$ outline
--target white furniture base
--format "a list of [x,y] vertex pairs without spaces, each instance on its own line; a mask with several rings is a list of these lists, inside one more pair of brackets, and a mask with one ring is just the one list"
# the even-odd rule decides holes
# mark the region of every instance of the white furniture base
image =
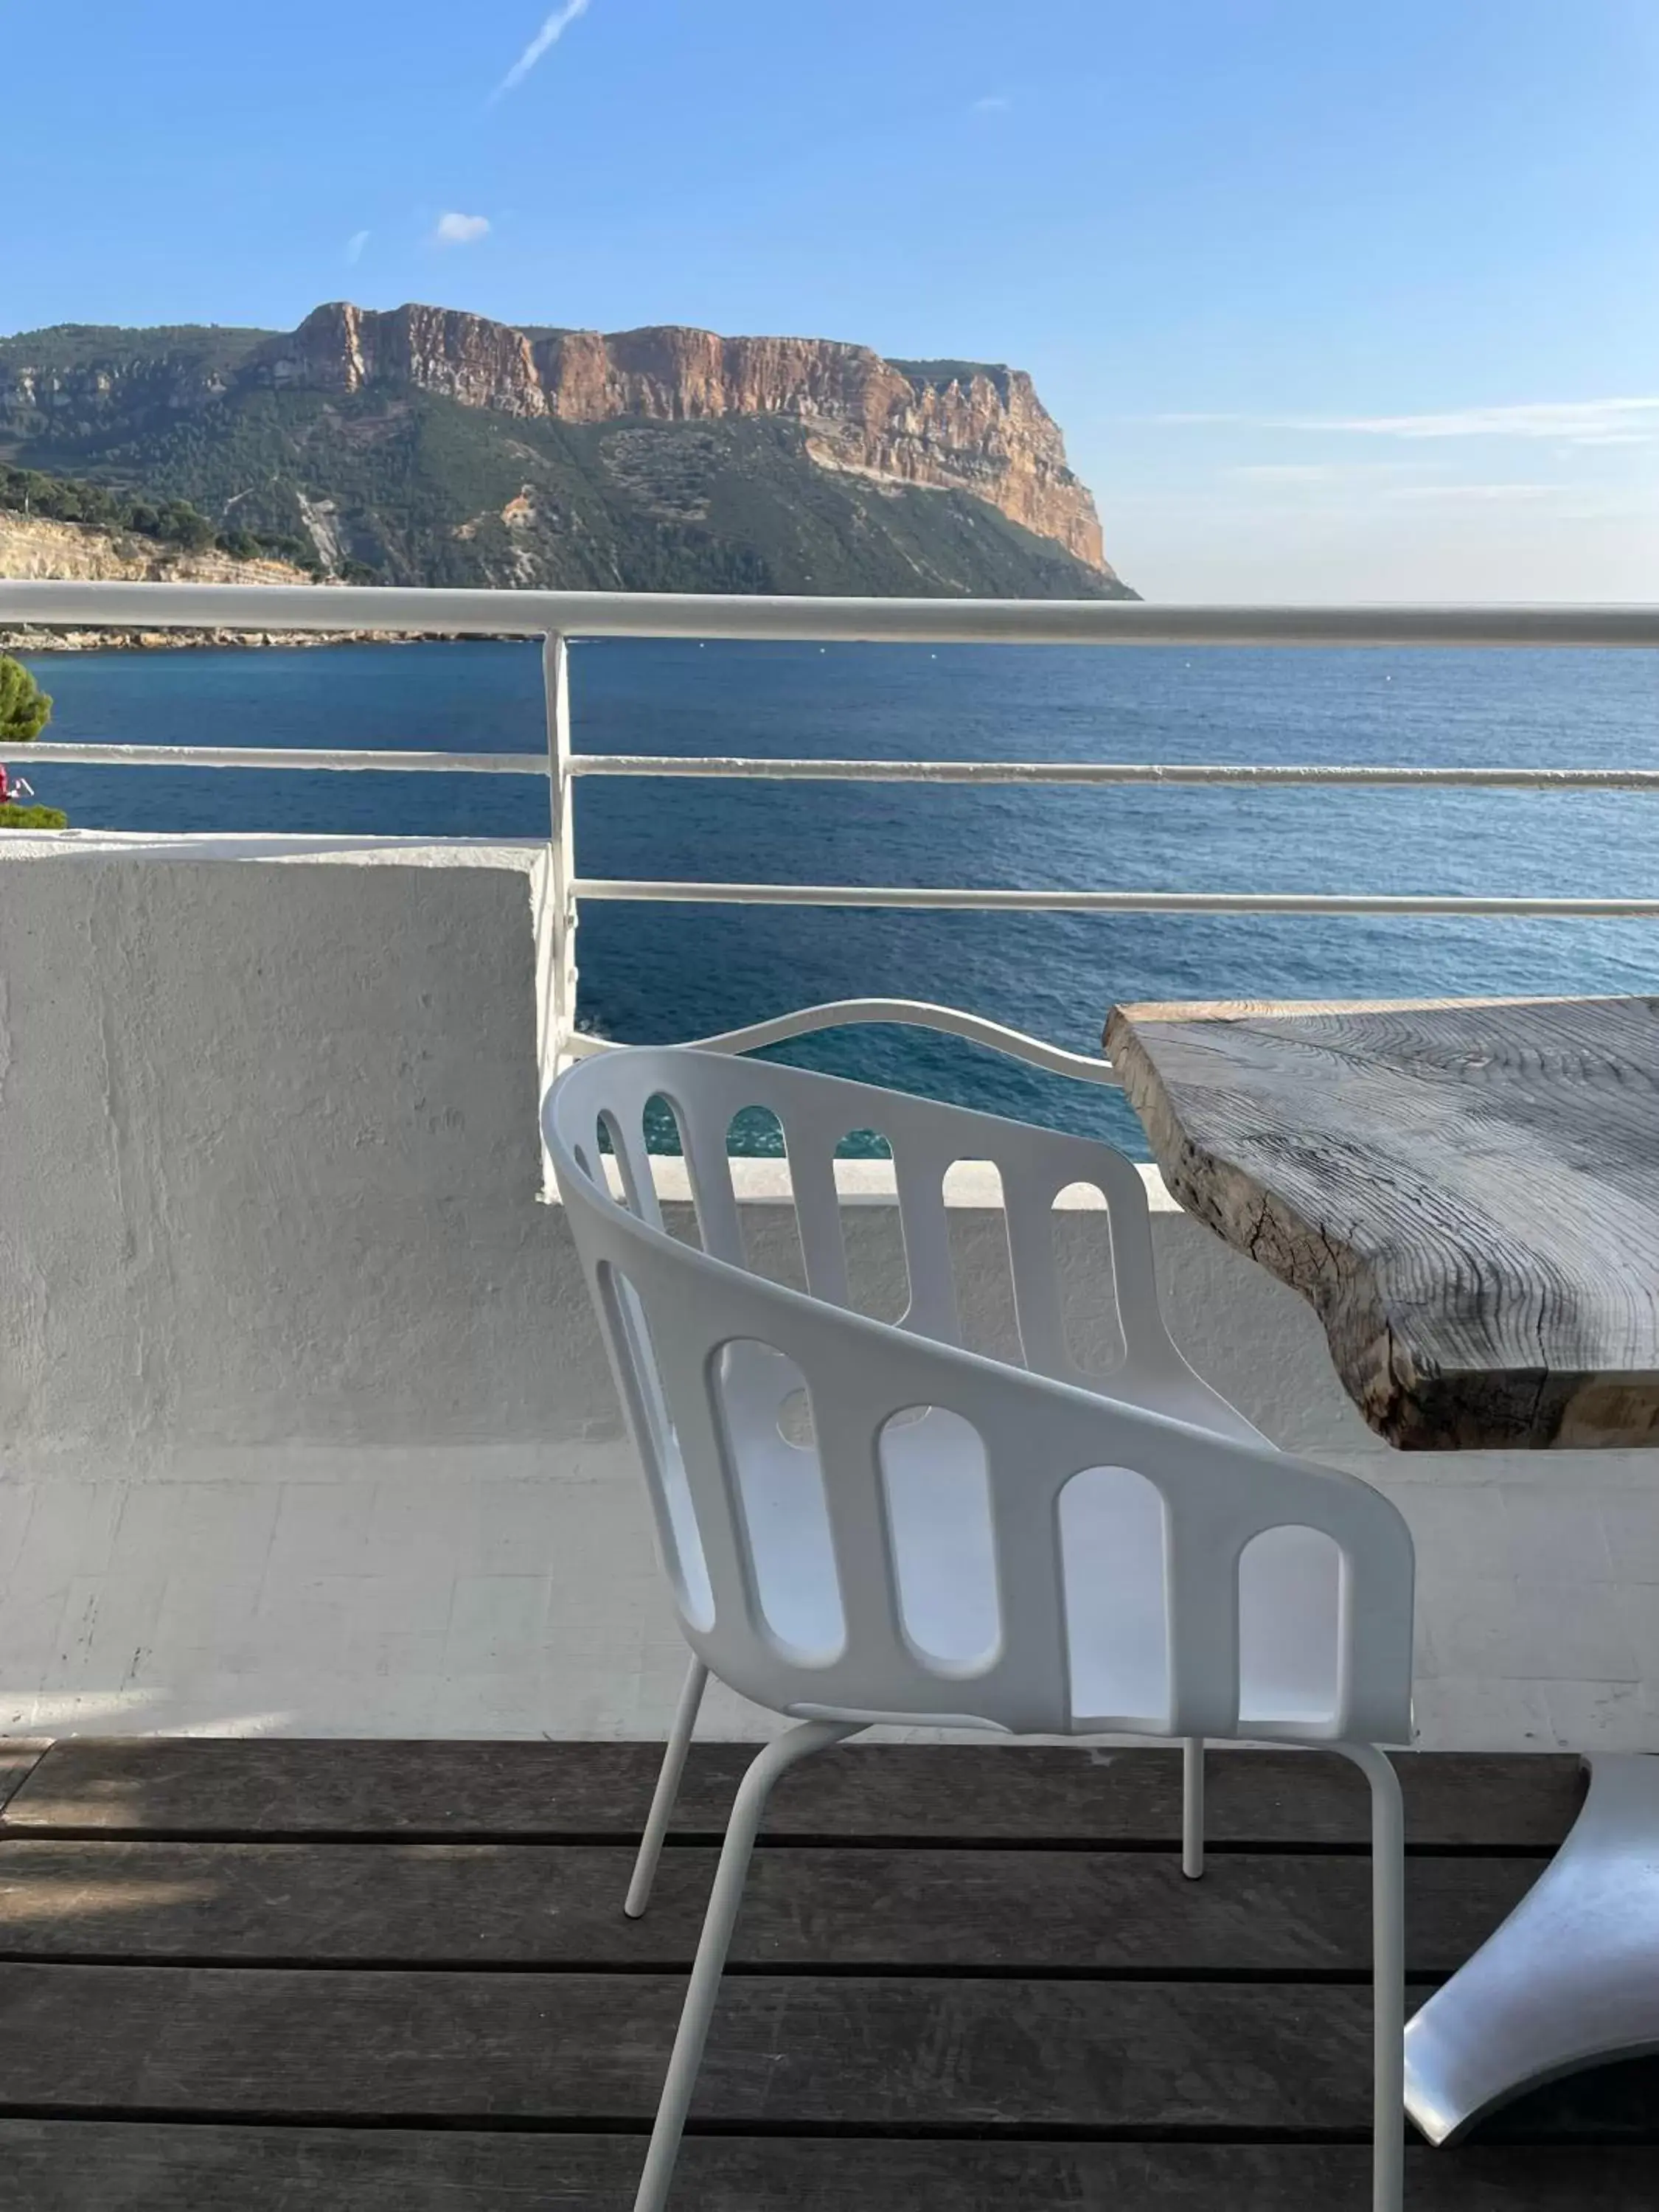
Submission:
[[1528,1894],[1467,1964],[1418,2011],[1406,2031],[1406,2106],[1413,2120],[1432,2144],[1453,2142],[1484,2116],[1533,2087],[1594,2065],[1659,2051],[1659,1756],[1635,1755],[1587,1758],[1589,1787],[1583,1810],[1562,1847]]

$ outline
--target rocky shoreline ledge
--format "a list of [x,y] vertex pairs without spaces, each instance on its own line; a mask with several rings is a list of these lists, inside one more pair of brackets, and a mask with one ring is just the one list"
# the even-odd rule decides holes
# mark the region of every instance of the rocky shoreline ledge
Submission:
[[[329,588],[309,572],[274,558],[242,559],[210,548],[198,552],[161,550],[137,537],[57,520],[0,509],[0,580],[201,583]],[[122,650],[202,649],[246,646],[285,647],[347,643],[410,641],[416,634],[368,629],[323,634],[307,630],[248,630],[220,627],[182,629],[121,629],[46,624],[0,625],[0,653],[38,654]]]
[[317,647],[353,643],[416,643],[423,641],[423,634],[370,630],[321,633],[309,630],[252,631],[219,629],[149,630],[76,629],[42,627],[0,630],[0,653],[84,653],[103,651]]

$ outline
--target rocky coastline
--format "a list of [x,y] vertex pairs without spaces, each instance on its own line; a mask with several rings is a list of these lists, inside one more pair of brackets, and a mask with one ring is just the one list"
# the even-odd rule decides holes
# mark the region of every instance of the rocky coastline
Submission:
[[[196,552],[165,550],[130,535],[8,510],[0,512],[0,578],[13,580],[133,581],[327,587],[308,571],[276,559],[239,559],[214,549]],[[411,634],[363,630],[324,634],[306,630],[246,630],[222,628],[118,630],[58,625],[0,625],[0,653],[38,654],[110,650],[200,649],[232,647],[301,647],[335,643],[406,641]]]
[[307,630],[250,631],[222,629],[146,630],[83,629],[35,627],[0,630],[0,653],[16,654],[73,653],[109,651],[322,647],[356,643],[415,643],[425,641],[422,634],[366,630],[322,633]]

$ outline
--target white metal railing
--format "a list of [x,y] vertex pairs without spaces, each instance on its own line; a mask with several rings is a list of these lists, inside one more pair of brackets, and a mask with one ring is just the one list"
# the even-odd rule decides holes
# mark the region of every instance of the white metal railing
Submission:
[[[872,599],[342,587],[0,581],[0,624],[536,637],[543,641],[547,733],[546,754],[34,743],[29,758],[44,763],[534,775],[549,781],[553,1054],[556,1060],[604,1048],[578,1030],[574,936],[581,900],[1127,913],[1659,919],[1659,898],[1574,898],[796,884],[586,878],[574,872],[573,800],[575,780],[592,775],[788,781],[1256,788],[1292,787],[1659,793],[1659,769],[774,759],[578,754],[572,748],[567,641],[571,636],[859,642],[1322,647],[1659,647],[1659,607],[1161,607],[1146,603]],[[743,1051],[843,1023],[917,1022],[1016,1053],[1042,1067],[1103,1083],[1116,1079],[1106,1060],[1073,1053],[959,1010],[910,1000],[863,1000],[811,1007],[698,1041],[711,1048]]]

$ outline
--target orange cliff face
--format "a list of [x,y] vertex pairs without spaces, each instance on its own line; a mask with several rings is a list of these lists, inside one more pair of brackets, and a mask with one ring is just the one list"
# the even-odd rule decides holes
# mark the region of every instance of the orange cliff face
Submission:
[[891,363],[865,347],[809,338],[732,337],[675,325],[616,333],[531,333],[463,312],[410,305],[381,313],[337,302],[318,308],[294,333],[264,344],[247,366],[254,380],[278,387],[352,392],[378,386],[430,390],[471,408],[589,423],[625,417],[679,421],[747,416],[786,417],[803,426],[808,457],[823,468],[855,471],[880,482],[957,489],[981,498],[1037,535],[1054,541],[1109,579],[1092,495],[1067,467],[1062,436],[1024,372],[964,363]]

